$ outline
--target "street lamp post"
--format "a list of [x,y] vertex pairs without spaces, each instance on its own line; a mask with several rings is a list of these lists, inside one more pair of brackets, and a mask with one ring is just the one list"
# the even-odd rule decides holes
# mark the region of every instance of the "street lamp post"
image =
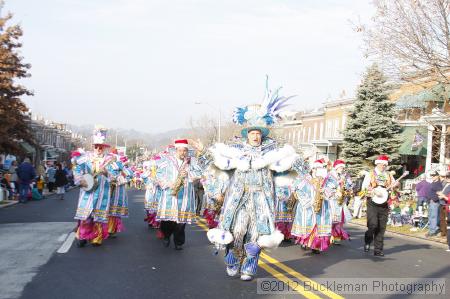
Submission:
[[210,104],[206,102],[200,102],[198,101],[194,103],[197,105],[206,105],[213,109],[214,111],[215,109],[218,114],[218,131],[217,142],[219,142],[220,144],[221,138],[221,111],[220,107],[218,108],[217,108]]

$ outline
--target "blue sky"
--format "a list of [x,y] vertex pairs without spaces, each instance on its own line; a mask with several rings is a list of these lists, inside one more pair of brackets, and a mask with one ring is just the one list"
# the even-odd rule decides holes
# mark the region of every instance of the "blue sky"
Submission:
[[337,98],[344,89],[348,96],[352,96],[368,61],[361,55],[362,37],[352,30],[351,21],[367,20],[374,11],[369,1],[355,0],[330,1],[208,0],[77,0],[7,0],[2,13],[9,11],[14,14],[13,23],[20,23],[24,30],[22,55],[32,66],[32,77],[23,83],[35,92],[35,97],[24,99],[33,111],[53,120],[76,124],[97,123],[112,127],[132,128],[149,132],[159,132],[186,126],[189,118],[213,113],[211,108],[193,104],[197,101],[209,102],[213,107],[220,107],[228,119],[233,107],[245,104],[258,103],[264,94],[265,74],[269,74],[271,87],[283,86],[284,95],[299,95],[292,102],[292,108],[299,109],[316,107],[330,98]]

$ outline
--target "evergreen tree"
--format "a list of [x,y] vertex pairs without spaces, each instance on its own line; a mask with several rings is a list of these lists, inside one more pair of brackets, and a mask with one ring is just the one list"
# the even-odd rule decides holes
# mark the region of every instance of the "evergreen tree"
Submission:
[[23,62],[23,57],[21,57],[19,51],[22,46],[19,40],[23,33],[19,25],[9,26],[5,24],[13,17],[10,14],[5,17],[0,17],[0,121],[0,153],[5,153],[18,154],[23,152],[18,142],[26,141],[34,145],[34,138],[31,129],[27,106],[22,102],[21,97],[25,95],[32,95],[34,94],[16,81],[23,78],[29,77],[28,69],[32,66]]
[[342,152],[348,166],[349,171],[353,176],[357,176],[361,170],[367,169],[369,165],[372,166],[374,161],[381,153],[390,156],[392,168],[396,170],[399,160],[399,155],[397,151],[400,145],[400,126],[394,121],[395,113],[394,106],[396,105],[390,101],[388,97],[386,80],[376,64],[368,68],[362,82],[357,89],[357,97],[355,101],[353,110],[350,112],[346,126],[343,133],[344,137],[342,148]]

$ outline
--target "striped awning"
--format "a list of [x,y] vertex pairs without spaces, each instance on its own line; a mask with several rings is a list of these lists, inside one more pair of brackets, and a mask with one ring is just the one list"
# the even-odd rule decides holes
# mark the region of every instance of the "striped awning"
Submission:
[[22,148],[26,153],[27,154],[32,154],[36,153],[36,151],[34,147],[33,147],[28,143],[24,141],[19,143]]

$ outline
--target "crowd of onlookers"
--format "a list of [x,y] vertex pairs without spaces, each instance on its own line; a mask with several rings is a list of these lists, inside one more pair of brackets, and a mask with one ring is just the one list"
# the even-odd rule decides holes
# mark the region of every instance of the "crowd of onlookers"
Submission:
[[411,231],[423,230],[427,230],[426,237],[432,237],[437,236],[446,237],[450,248],[450,172],[445,173],[434,171],[427,174],[423,174],[420,181],[415,186],[415,194],[408,199],[401,201],[398,196],[391,198],[389,202],[390,207],[389,224],[393,226],[402,226],[406,224],[412,225]]
[[441,234],[441,236],[448,236],[447,228],[450,224],[450,219],[449,215],[450,211],[449,203],[450,193],[450,173],[445,174],[434,171],[429,174],[428,178],[424,176],[422,180],[416,185],[417,199],[417,210],[427,210],[428,222],[428,231],[427,236],[429,237]]
[[[60,163],[42,163],[35,168],[32,164],[30,158],[25,158],[20,164],[14,160],[8,170],[0,171],[0,183],[2,188],[7,190],[10,199],[19,200],[19,202],[24,203],[31,199],[42,199],[47,194],[57,193],[60,199],[64,199],[64,194],[68,187],[73,186],[73,173],[70,165],[64,162]],[[44,190],[49,192],[44,192]]]

